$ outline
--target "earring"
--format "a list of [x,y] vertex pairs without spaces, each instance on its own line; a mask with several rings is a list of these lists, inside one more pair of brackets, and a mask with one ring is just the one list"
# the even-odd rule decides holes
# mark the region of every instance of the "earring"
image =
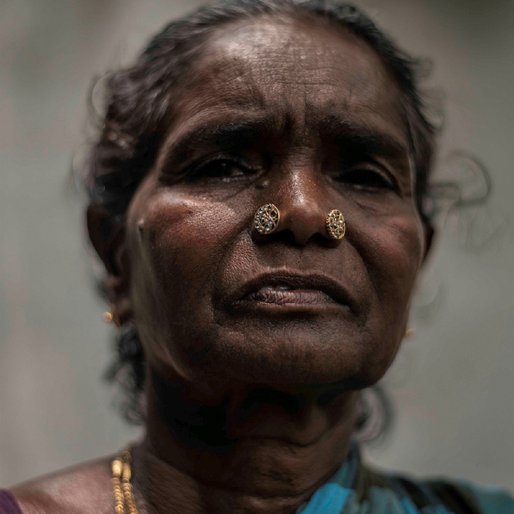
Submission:
[[334,209],[329,212],[325,222],[326,230],[330,238],[336,240],[341,240],[344,238],[346,231],[346,222],[342,212],[336,209]]
[[118,327],[120,326],[120,322],[119,317],[114,308],[113,306],[110,310],[104,312],[103,315],[103,320],[107,323],[111,323]]
[[409,327],[407,327],[404,334],[404,338],[410,338],[414,336],[415,335],[415,331],[413,328]]
[[279,225],[280,219],[280,211],[274,204],[270,203],[259,207],[256,212],[254,216],[253,224],[254,228],[259,234],[266,235],[270,234],[276,231]]

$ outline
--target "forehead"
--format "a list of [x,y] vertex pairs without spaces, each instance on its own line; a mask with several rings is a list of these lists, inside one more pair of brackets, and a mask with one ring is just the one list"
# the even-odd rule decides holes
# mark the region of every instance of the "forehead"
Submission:
[[213,116],[268,113],[283,122],[287,119],[305,130],[322,120],[336,117],[342,122],[353,123],[386,132],[400,140],[406,140],[406,130],[402,113],[399,91],[394,80],[374,50],[363,41],[346,30],[322,20],[311,20],[287,17],[265,17],[231,24],[214,32],[194,62],[185,78],[175,113],[182,121]]

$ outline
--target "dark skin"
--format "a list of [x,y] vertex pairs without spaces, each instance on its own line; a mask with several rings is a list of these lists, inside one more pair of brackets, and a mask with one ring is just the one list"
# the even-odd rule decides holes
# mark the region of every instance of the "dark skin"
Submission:
[[[292,514],[338,468],[347,454],[355,424],[358,390],[378,382],[393,361],[405,331],[412,291],[428,249],[427,234],[416,207],[414,173],[398,88],[376,54],[365,43],[336,27],[299,19],[266,18],[234,24],[215,33],[174,95],[177,100],[172,122],[156,163],[135,194],[120,238],[105,242],[98,227],[107,213],[96,206],[88,210],[90,236],[108,271],[107,284],[122,323],[136,323],[147,357],[146,436],[134,451],[134,481],[141,512]],[[109,458],[14,490],[27,512],[111,512]],[[279,231],[262,237],[251,229],[255,209],[271,201],[281,210]],[[348,224],[347,236],[340,242],[331,241],[324,228],[325,218],[333,207],[343,211]]]

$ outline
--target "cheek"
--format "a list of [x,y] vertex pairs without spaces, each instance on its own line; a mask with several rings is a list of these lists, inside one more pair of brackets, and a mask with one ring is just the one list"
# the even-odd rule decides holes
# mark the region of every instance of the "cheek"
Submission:
[[165,352],[169,359],[169,343],[181,339],[181,334],[187,333],[188,329],[201,323],[207,324],[213,319],[212,290],[227,248],[237,235],[239,228],[235,212],[225,203],[217,202],[205,197],[187,198],[168,192],[162,192],[147,200],[144,206],[133,213],[129,222],[129,242],[132,259],[132,282],[131,293],[137,327],[148,354]]
[[381,249],[383,253],[384,265],[389,271],[389,277],[395,282],[400,296],[410,295],[422,262],[422,258],[424,251],[423,230],[420,222],[414,217],[399,216],[389,220],[388,226],[382,237],[382,244]]
[[230,245],[237,234],[236,228],[239,221],[233,210],[225,204],[204,199],[195,200],[175,198],[170,201],[165,198],[148,210],[145,221],[145,234],[142,240],[142,248],[153,270],[165,284],[171,278],[172,284],[186,285],[188,289],[202,287],[198,283],[198,279],[204,276],[212,278],[213,271],[220,266],[226,247]]
[[420,267],[424,253],[424,231],[421,220],[414,205],[390,201],[390,203],[374,210],[360,207],[356,213],[356,221],[359,225],[355,235],[357,244],[364,259],[370,261],[371,267],[377,275],[382,276],[386,275],[392,279],[398,279],[399,284],[405,282],[407,287],[416,275]]
[[398,345],[403,336],[408,317],[411,298],[420,268],[424,249],[423,229],[416,216],[398,216],[390,218],[385,226],[381,229],[376,229],[377,250],[374,256],[374,269],[377,270],[372,278],[375,288],[377,304],[377,314],[382,321],[387,339],[393,341]]
[[360,218],[359,229],[354,235],[354,243],[358,250],[373,290],[371,306],[372,317],[377,324],[377,333],[381,334],[378,339],[384,339],[397,342],[402,338],[411,298],[424,254],[424,232],[421,222],[415,212],[406,211],[394,215],[367,217]]

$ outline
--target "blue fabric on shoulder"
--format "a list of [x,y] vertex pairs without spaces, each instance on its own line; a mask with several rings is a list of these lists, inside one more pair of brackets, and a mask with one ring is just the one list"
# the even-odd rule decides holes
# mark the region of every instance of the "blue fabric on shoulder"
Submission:
[[514,514],[514,497],[507,491],[501,487],[477,485],[467,481],[459,480],[458,484],[470,494],[475,500],[483,511],[483,514]]
[[307,504],[298,510],[298,514],[341,514],[348,500],[351,490],[334,483],[328,483],[318,489]]
[[[355,490],[359,468],[361,464],[358,447],[354,444],[348,457],[335,475],[319,488],[308,501],[297,510],[297,514],[463,514],[469,511],[463,503],[457,513],[450,507],[443,505],[442,501],[430,487],[430,482],[387,474],[375,484],[369,483],[364,496],[360,501]],[[475,507],[468,507],[474,511],[477,506],[483,514],[514,514],[514,499],[506,490],[496,487],[479,486],[460,480],[452,482],[460,491],[475,502]],[[455,501],[463,501],[457,495]]]
[[316,491],[308,502],[297,510],[297,514],[341,514],[348,501],[350,495],[354,493],[352,486],[355,480],[359,459],[358,450],[357,445],[353,444],[348,457],[338,471],[322,486]]

